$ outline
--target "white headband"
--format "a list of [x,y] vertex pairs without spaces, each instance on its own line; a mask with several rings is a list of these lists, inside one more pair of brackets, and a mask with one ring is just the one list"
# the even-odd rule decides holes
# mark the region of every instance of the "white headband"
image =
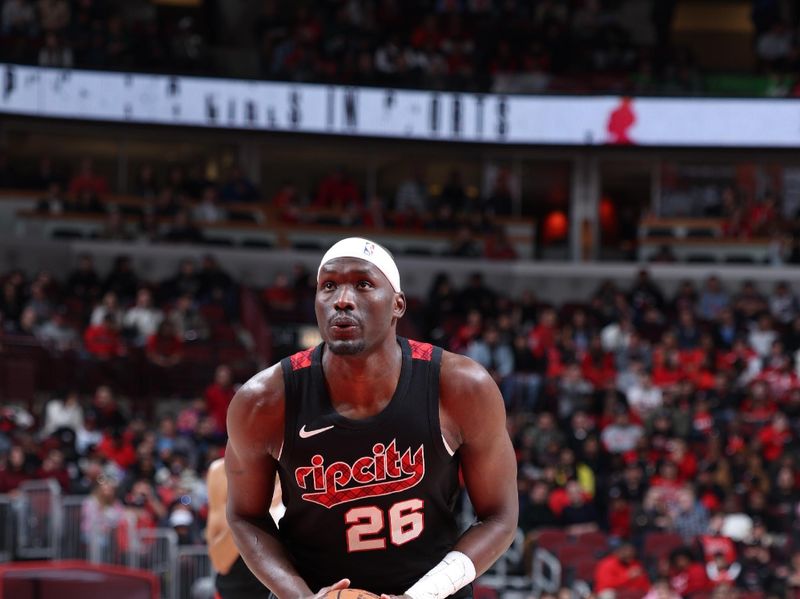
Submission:
[[342,240],[334,244],[324,255],[318,268],[317,279],[318,282],[322,266],[333,259],[342,258],[354,258],[364,260],[376,266],[391,284],[395,292],[401,292],[399,271],[393,259],[387,250],[378,244],[363,238],[351,237]]

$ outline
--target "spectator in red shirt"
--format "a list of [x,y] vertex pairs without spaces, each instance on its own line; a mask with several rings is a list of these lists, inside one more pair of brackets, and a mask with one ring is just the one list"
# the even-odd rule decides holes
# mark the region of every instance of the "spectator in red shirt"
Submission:
[[289,277],[284,273],[278,273],[273,284],[265,289],[262,296],[266,306],[268,316],[275,317],[287,317],[294,313],[297,304],[296,289],[290,284]]
[[131,442],[130,435],[119,431],[114,431],[110,434],[106,434],[98,447],[99,454],[115,464],[120,468],[125,470],[133,466],[137,459],[136,451]]
[[621,496],[612,496],[610,500],[608,520],[609,524],[609,531],[610,535],[619,539],[630,539],[632,520],[632,511],[630,502]]
[[779,412],[774,416],[771,424],[760,431],[758,438],[761,444],[762,455],[766,461],[772,462],[778,459],[783,455],[785,447],[792,441],[793,436],[786,417],[783,413]]
[[740,415],[746,430],[753,430],[769,423],[772,419],[777,410],[777,406],[768,395],[768,388],[765,382],[761,381],[754,381],[751,387],[749,396],[742,404]]
[[736,559],[737,555],[735,546],[733,542],[729,537],[723,536],[721,532],[725,517],[721,514],[716,514],[710,519],[708,533],[698,538],[705,559],[707,563],[715,560],[718,555],[722,555],[726,563],[733,563]]
[[613,355],[603,349],[602,342],[599,335],[593,335],[590,340],[588,349],[584,355],[581,363],[583,375],[595,388],[599,388],[606,387],[608,383],[615,381],[616,377],[616,373]]
[[491,235],[486,241],[484,251],[485,257],[491,260],[516,260],[518,256],[515,248],[510,241],[505,230],[502,226],[497,226]]
[[88,192],[96,196],[102,196],[108,193],[108,185],[106,179],[93,171],[93,165],[92,160],[88,158],[84,158],[81,162],[80,171],[71,180],[69,184],[69,195],[76,197],[86,192]]
[[47,454],[36,474],[36,478],[45,479],[53,479],[57,481],[63,492],[68,492],[70,485],[70,475],[64,463],[64,453],[59,449],[51,449]]
[[232,370],[226,365],[219,365],[215,372],[214,382],[206,388],[204,395],[206,403],[207,411],[214,420],[216,424],[216,428],[218,432],[226,433],[226,417],[227,409],[236,391],[235,387],[232,383]]
[[686,442],[681,439],[675,439],[669,443],[669,452],[667,456],[668,460],[676,465],[678,473],[678,479],[684,483],[693,481],[698,469],[697,460],[694,454],[690,452]]
[[279,219],[284,222],[295,223],[299,221],[300,217],[300,199],[296,187],[292,181],[286,180],[272,197],[269,202],[270,205]]
[[635,552],[632,544],[625,542],[611,554],[598,562],[595,572],[594,588],[599,597],[603,597],[603,591],[641,591],[643,595],[649,590],[650,586],[649,580],[641,563],[635,559]]
[[163,368],[168,368],[179,364],[182,358],[182,340],[175,334],[173,325],[168,321],[162,321],[156,332],[149,337],[146,344],[146,354],[148,359],[154,364]]
[[546,356],[549,350],[555,347],[558,327],[556,311],[551,308],[547,308],[541,312],[538,324],[531,330],[529,338],[530,346],[537,357],[541,358]]
[[688,548],[682,547],[673,551],[670,556],[670,567],[669,571],[670,583],[671,588],[683,597],[691,596],[695,593],[700,593],[709,590],[711,586],[708,580],[705,567],[700,563],[694,560],[691,552]]
[[651,490],[660,494],[663,498],[669,502],[675,501],[684,487],[683,483],[678,476],[678,467],[676,463],[665,459],[661,464],[657,473],[651,478],[650,483]]
[[114,315],[109,313],[104,316],[100,324],[88,326],[84,334],[84,343],[86,351],[95,358],[103,360],[107,360],[120,357],[126,354],[126,349],[121,337]]
[[411,35],[411,43],[413,47],[418,49],[425,48],[430,46],[434,47],[438,47],[442,39],[442,35],[438,28],[437,17],[431,14],[427,16],[423,22],[415,28]]
[[362,205],[362,201],[360,193],[355,183],[347,172],[342,168],[338,168],[335,172],[323,179],[320,183],[314,204],[318,208],[339,209],[354,207],[361,210]]
[[653,384],[662,388],[674,386],[686,378],[686,372],[681,362],[680,354],[678,350],[671,350],[665,357],[663,364],[656,367],[653,374]]

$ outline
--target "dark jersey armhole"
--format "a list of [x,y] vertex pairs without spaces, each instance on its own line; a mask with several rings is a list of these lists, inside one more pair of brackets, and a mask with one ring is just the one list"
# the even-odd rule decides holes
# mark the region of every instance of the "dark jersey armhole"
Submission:
[[432,440],[437,452],[446,461],[456,458],[457,452],[451,455],[446,446],[441,426],[440,417],[440,405],[441,401],[440,378],[441,363],[443,351],[441,347],[434,346],[428,371],[428,416]]
[[284,381],[284,433],[283,442],[278,460],[279,464],[284,455],[291,453],[294,443],[294,439],[297,432],[296,428],[297,424],[297,408],[296,401],[299,396],[298,391],[297,378],[292,364],[290,358],[284,358],[281,363]]

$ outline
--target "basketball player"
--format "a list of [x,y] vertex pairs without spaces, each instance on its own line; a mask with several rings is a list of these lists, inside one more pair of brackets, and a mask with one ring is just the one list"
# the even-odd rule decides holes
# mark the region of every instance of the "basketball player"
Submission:
[[[490,567],[509,546],[514,536],[518,515],[515,456],[506,429],[502,398],[489,373],[468,358],[396,336],[396,324],[407,309],[398,270],[390,254],[379,245],[358,237],[338,241],[323,257],[318,270],[315,311],[323,343],[315,348],[294,355],[253,377],[235,395],[228,412],[229,441],[225,462],[229,483],[228,518],[237,546],[250,569],[279,599],[316,596],[351,585],[374,593],[424,599],[471,596],[471,581]],[[459,467],[479,521],[459,537],[453,509],[459,486]],[[278,530],[267,512],[276,470],[280,478],[286,512]]]
[[[256,599],[269,597],[269,592],[245,565],[234,542],[226,519],[227,481],[223,459],[217,459],[209,467],[207,479],[209,511],[206,532],[209,556],[216,572],[215,583],[218,599]],[[280,486],[278,485],[273,496],[269,514],[277,521],[281,514]]]

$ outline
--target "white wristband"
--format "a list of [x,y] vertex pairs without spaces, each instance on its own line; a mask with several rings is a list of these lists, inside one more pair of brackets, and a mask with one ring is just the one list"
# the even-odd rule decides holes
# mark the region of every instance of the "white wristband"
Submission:
[[458,551],[451,551],[433,568],[404,593],[414,599],[445,599],[473,581],[476,576],[476,570],[474,564],[468,556]]

